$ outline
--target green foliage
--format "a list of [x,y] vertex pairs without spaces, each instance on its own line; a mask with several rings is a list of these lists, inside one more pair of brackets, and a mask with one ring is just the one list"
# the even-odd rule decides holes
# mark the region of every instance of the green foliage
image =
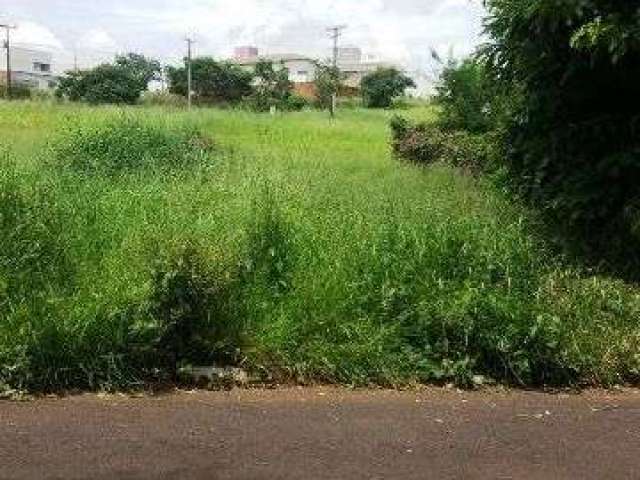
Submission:
[[[32,98],[33,93],[30,87],[24,84],[16,83],[18,84],[13,83],[11,91],[11,99],[16,100],[24,100]],[[6,84],[0,84],[0,98],[7,99],[8,97]]]
[[152,92],[149,91],[144,93],[141,98],[141,104],[147,107],[157,107],[180,108],[187,106],[187,101],[185,97],[180,95],[170,93],[166,91]]
[[[200,57],[192,60],[192,88],[196,102],[203,104],[236,104],[252,93],[252,74],[233,64],[217,61],[210,57]],[[170,93],[186,97],[188,86],[187,70],[186,65],[180,68],[172,67],[167,67],[167,73],[170,85],[169,89]]]
[[466,131],[447,131],[432,123],[426,122],[414,124],[401,117],[397,116],[391,119],[392,141],[392,146],[394,153],[398,158],[424,165],[428,165],[438,162],[446,163],[470,173],[477,174],[490,170],[494,163],[496,156],[496,140],[492,134],[473,134]]
[[593,254],[609,260],[618,255],[630,276],[638,277],[640,239],[634,232],[632,211],[640,198],[637,187],[640,181],[640,98],[637,94],[640,71],[640,12],[636,1],[614,2],[607,0],[586,0],[578,2],[559,2],[548,0],[493,0],[488,2],[489,12],[488,30],[493,39],[484,52],[495,78],[511,95],[520,98],[506,127],[504,142],[506,154],[505,165],[516,188],[534,203],[543,207]]
[[[582,375],[587,383],[610,385],[618,383],[640,381],[640,337],[637,327],[640,316],[640,295],[637,288],[633,288],[620,281],[602,277],[582,278],[573,271],[556,272],[547,277],[541,288],[542,312],[537,322],[545,327],[546,343],[554,347],[556,354],[574,376]],[[607,342],[601,342],[605,337]]]
[[120,104],[135,104],[142,93],[137,80],[127,71],[117,66],[105,64],[86,71],[69,72],[60,81],[56,91],[57,96],[66,98],[72,101],[83,101],[93,104],[105,103]]
[[162,67],[159,61],[154,59],[148,58],[143,55],[133,53],[129,53],[125,55],[117,55],[115,62],[116,66],[130,73],[130,74],[136,81],[140,90],[141,91],[145,91],[152,80],[159,80]]
[[571,39],[571,46],[577,49],[589,52],[598,52],[610,57],[615,64],[627,54],[640,49],[640,13],[627,15],[632,9],[617,11],[610,8],[604,16],[601,11],[594,19],[582,25],[573,35]]
[[239,271],[232,272],[229,265],[219,264],[225,258],[215,252],[204,257],[205,248],[188,241],[178,243],[154,261],[152,275],[153,287],[149,298],[150,312],[158,322],[157,337],[154,342],[154,354],[165,359],[175,375],[179,363],[202,365],[215,363],[229,365],[238,362],[244,334],[240,298],[233,297],[239,293]]
[[180,168],[197,163],[211,150],[211,142],[191,126],[181,124],[168,129],[167,123],[162,121],[151,121],[129,114],[120,114],[89,124],[83,124],[71,120],[64,126],[64,130],[53,142],[51,146],[55,164],[80,172],[90,173],[121,174],[147,168],[158,170],[165,170],[169,168]]
[[[15,153],[2,161],[0,185],[0,385],[37,390],[64,388],[122,388],[172,376],[177,366],[239,364],[269,379],[397,386],[420,382],[455,382],[469,386],[475,374],[518,384],[604,385],[639,381],[639,287],[568,268],[543,242],[531,216],[480,179],[473,179],[441,164],[421,168],[388,160],[388,111],[348,110],[332,121],[319,111],[275,118],[239,110],[200,109],[191,113],[152,109],[131,109],[123,117],[106,108],[0,101],[0,130]],[[51,164],[43,133],[59,127],[69,115],[84,132],[96,131],[110,144],[120,135],[132,151],[141,152],[193,128],[214,137],[222,148],[215,162],[169,162],[170,168],[125,167],[126,175],[81,174]],[[139,129],[127,117],[165,132],[147,145],[146,134],[124,132]],[[94,156],[94,142],[78,141],[81,148],[70,150],[69,156]],[[433,119],[434,110],[422,108],[405,112],[411,119]],[[397,132],[411,132],[414,123],[395,121]],[[170,154],[154,151],[156,158],[180,158],[180,149]],[[126,126],[112,134],[104,126],[118,121]]]
[[13,167],[4,160],[0,174],[0,225],[2,233],[0,239],[0,310],[17,307],[25,298],[30,297],[34,300],[41,298],[45,289],[53,289],[53,285],[60,286],[66,282],[72,283],[73,273],[63,248],[62,227],[59,221],[59,209],[55,206],[55,201],[45,188],[36,188],[29,184],[29,179],[21,180]]
[[275,298],[282,296],[292,288],[291,274],[293,269],[295,247],[292,238],[292,228],[283,217],[276,199],[267,186],[261,198],[256,201],[254,207],[255,213],[248,232],[248,249],[246,267],[248,273],[252,275],[257,283],[267,288]]
[[452,60],[444,69],[437,90],[436,100],[442,108],[442,112],[439,122],[444,129],[451,130],[465,130],[472,133],[485,133],[495,126],[495,118],[496,98],[495,89],[486,71],[486,67],[482,61],[473,58],[469,58],[459,63]]
[[331,64],[318,63],[316,66],[316,70],[315,83],[317,91],[317,105],[323,109],[330,109],[332,104],[333,95],[337,95],[341,89],[344,77],[340,70]]
[[267,112],[273,107],[283,111],[292,110],[300,110],[307,104],[301,101],[301,97],[294,96],[293,91],[293,84],[289,79],[289,71],[283,64],[276,67],[271,61],[260,60],[256,65],[254,70],[255,82],[252,93],[248,99],[248,102],[252,109],[259,112]]
[[292,112],[300,111],[310,106],[309,100],[303,96],[299,95],[293,92],[289,97],[288,96],[284,105],[284,109],[287,111],[294,111]]
[[56,95],[61,98],[66,98],[72,101],[83,101],[92,104],[135,104],[139,99],[143,91],[147,89],[149,82],[160,72],[160,64],[156,61],[137,54],[130,53],[123,56],[118,56],[114,64],[102,64],[92,69],[67,72],[66,76],[61,79],[56,90]]
[[364,104],[369,108],[389,108],[393,106],[394,100],[403,95],[407,89],[416,86],[413,80],[395,68],[379,68],[379,69],[365,76],[362,80],[361,87]]

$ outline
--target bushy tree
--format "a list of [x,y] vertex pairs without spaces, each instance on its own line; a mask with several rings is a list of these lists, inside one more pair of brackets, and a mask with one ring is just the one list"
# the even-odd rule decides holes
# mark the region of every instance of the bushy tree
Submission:
[[106,103],[119,104],[133,104],[138,101],[143,91],[147,89],[149,83],[160,71],[160,64],[156,61],[137,54],[130,54],[117,57],[114,64],[103,64],[91,69],[68,72],[64,78],[59,82],[56,92],[57,97],[65,97],[72,101],[84,101],[94,104]]
[[339,94],[344,77],[340,70],[331,64],[319,63],[316,66],[316,72],[315,81],[317,92],[317,103],[320,108],[327,109],[331,108],[333,96]]
[[[224,62],[219,62],[210,57],[200,57],[192,60],[192,89],[195,96],[195,100],[201,103],[236,103],[252,93],[252,74],[238,66]],[[187,70],[186,65],[178,68],[170,66],[167,71],[170,86],[169,91],[173,94],[187,96]]]
[[146,90],[150,82],[159,79],[162,69],[161,63],[158,60],[146,57],[136,53],[127,53],[129,54],[117,56],[115,61],[115,65],[122,68],[130,73],[137,81],[142,91]]
[[484,51],[494,78],[520,100],[513,112],[504,140],[507,154],[505,164],[515,184],[530,198],[550,211],[599,251],[615,249],[616,240],[627,262],[640,254],[638,236],[633,234],[638,222],[636,213],[640,204],[640,28],[640,1],[591,0],[571,1],[545,0],[488,0],[488,31],[493,39]]
[[104,64],[91,69],[74,72],[68,72],[66,76],[60,80],[56,93],[57,97],[65,97],[72,101],[84,101],[94,104],[105,103],[122,104],[135,104],[142,92],[138,81],[125,70],[114,65]]
[[254,70],[255,82],[250,101],[251,107],[257,111],[268,111],[273,107],[283,110],[288,110],[297,109],[298,103],[293,93],[293,84],[289,79],[289,70],[283,65],[276,67],[272,61],[261,60],[257,63]]
[[437,95],[436,100],[442,108],[442,112],[439,118],[441,126],[448,130],[464,130],[474,133],[484,133],[488,131],[494,126],[498,100],[495,87],[488,75],[484,62],[475,58],[469,58],[459,62],[452,60],[446,65],[441,75],[440,81],[437,86]]
[[370,108],[388,108],[392,106],[395,99],[403,95],[408,88],[415,88],[416,84],[413,80],[395,68],[381,68],[367,75],[362,79],[361,86],[362,94],[365,105]]

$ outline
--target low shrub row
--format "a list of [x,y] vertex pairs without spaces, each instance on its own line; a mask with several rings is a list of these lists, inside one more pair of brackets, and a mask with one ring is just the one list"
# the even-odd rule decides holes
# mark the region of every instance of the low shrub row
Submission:
[[[21,84],[16,84],[12,86],[11,93],[11,99],[16,100],[23,100],[30,99],[34,95],[34,91],[29,87],[25,85]],[[7,90],[7,86],[4,84],[0,84],[0,98],[6,99],[10,97],[9,96]]]
[[406,119],[396,116],[391,120],[392,142],[393,153],[400,159],[424,165],[428,165],[439,162],[451,165],[473,174],[478,174],[490,168],[496,151],[496,143],[491,133],[473,134],[466,131],[448,131],[444,130],[436,124],[427,122],[413,123]]

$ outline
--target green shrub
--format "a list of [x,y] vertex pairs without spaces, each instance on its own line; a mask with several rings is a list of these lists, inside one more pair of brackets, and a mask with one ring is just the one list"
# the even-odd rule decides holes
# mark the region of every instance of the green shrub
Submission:
[[492,39],[487,45],[484,53],[489,62],[494,78],[509,95],[518,98],[503,138],[505,151],[504,164],[516,189],[538,206],[542,206],[560,226],[569,229],[569,243],[582,245],[599,260],[617,260],[618,271],[637,279],[640,268],[640,239],[634,235],[633,224],[628,221],[627,210],[638,202],[638,186],[640,179],[640,98],[636,93],[640,73],[640,12],[636,1],[614,2],[607,0],[586,0],[578,2],[555,2],[548,0],[493,0],[488,2],[489,17],[487,27]]
[[287,100],[286,105],[286,111],[300,111],[309,106],[310,104],[308,100],[304,97],[296,94],[292,94]]
[[485,133],[495,128],[499,113],[500,101],[495,87],[482,60],[474,58],[469,58],[459,63],[452,61],[444,68],[437,89],[436,102],[443,108],[438,123],[446,130],[462,130],[475,134]]
[[395,100],[405,94],[406,90],[416,86],[413,80],[400,71],[394,68],[379,68],[379,69],[366,75],[362,80],[361,85],[361,92],[365,107],[371,108],[388,108],[392,107]]
[[640,334],[638,330],[638,322],[640,318],[640,295],[637,289],[620,281],[599,277],[583,277],[571,271],[555,273],[547,277],[540,290],[541,312],[537,322],[546,326],[548,341],[554,348],[553,355],[573,379],[589,385],[609,385],[625,383],[637,383],[640,379]]
[[53,155],[57,164],[80,172],[93,173],[119,174],[149,168],[161,171],[170,168],[180,168],[200,162],[212,148],[211,142],[193,127],[178,124],[174,125],[158,120],[145,120],[134,115],[125,114],[108,117],[104,120],[79,124],[72,121],[65,125],[63,133],[59,134],[52,144]]
[[[32,89],[27,85],[18,83],[12,85],[11,94],[11,99],[16,100],[26,100],[32,98]],[[6,99],[8,97],[7,92],[7,86],[4,84],[0,84],[0,98]]]
[[490,133],[480,134],[472,134],[465,131],[457,131],[449,134],[447,140],[448,149],[446,155],[446,161],[455,167],[460,168],[465,171],[476,174],[491,172],[494,167],[498,149],[498,141],[495,134]]
[[298,111],[304,108],[308,103],[304,98],[293,93],[293,84],[289,79],[289,70],[283,65],[274,65],[273,62],[260,60],[256,65],[254,72],[255,80],[252,93],[246,99],[247,105],[255,111],[262,112],[267,112],[274,108],[284,111]]
[[392,140],[392,147],[395,155],[401,159],[425,165],[441,162],[449,164],[468,172],[476,174],[489,170],[495,157],[496,143],[494,136],[490,134],[476,135],[462,131],[445,132],[437,125],[430,123],[423,123],[413,124],[399,116],[391,120]]
[[159,62],[134,53],[130,53],[126,55],[118,55],[113,64],[106,63],[87,70],[71,71],[61,78],[56,89],[56,95],[60,98],[65,98],[72,101],[81,101],[93,104],[135,104],[153,79],[159,74],[161,68]]
[[446,144],[447,135],[438,127],[430,124],[410,125],[406,124],[400,129],[397,122],[394,125],[393,130],[396,135],[393,139],[393,149],[396,156],[402,159],[426,165],[441,161],[445,159],[447,151]]
[[[252,92],[252,73],[245,71],[241,66],[223,62],[219,62],[210,57],[200,57],[192,60],[191,64],[192,74],[192,87],[194,94],[194,99],[197,103],[205,105],[210,104],[237,104]],[[171,94],[187,97],[188,89],[188,75],[185,58],[185,65],[180,67],[168,67],[167,72],[169,83],[169,90]]]
[[222,263],[220,255],[203,255],[204,249],[189,242],[170,248],[168,252],[164,251],[154,263],[152,275],[152,291],[150,297],[150,313],[159,323],[158,336],[155,342],[157,355],[166,360],[175,372],[178,364],[205,365],[216,363],[223,365],[235,364],[239,361],[245,333],[243,327],[242,306],[239,293],[240,277],[239,270],[229,271],[229,265]]

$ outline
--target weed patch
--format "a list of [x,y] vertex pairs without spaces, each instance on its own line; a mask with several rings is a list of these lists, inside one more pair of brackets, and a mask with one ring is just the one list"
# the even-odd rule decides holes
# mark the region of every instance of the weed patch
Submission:
[[[173,377],[183,367],[217,364],[249,368],[269,379],[366,385],[402,386],[415,382],[455,382],[469,387],[478,375],[517,385],[606,385],[639,381],[640,313],[638,287],[570,267],[549,248],[532,216],[481,179],[468,177],[442,159],[418,169],[413,163],[393,161],[388,152],[388,112],[346,110],[332,122],[314,111],[274,117],[234,111],[199,110],[190,114],[175,112],[165,123],[163,110],[132,111],[122,116],[109,110],[73,107],[77,131],[66,124],[54,144],[56,165],[44,164],[38,136],[27,137],[30,131],[44,131],[69,113],[70,106],[0,105],[0,131],[13,131],[4,111],[19,111],[20,127],[11,138],[15,158],[3,162],[0,181],[0,390],[50,390],[62,388],[115,389]],[[210,146],[183,132],[206,132],[222,144],[227,161],[208,164]],[[425,118],[429,112],[408,110],[407,115]]]
[[167,360],[175,372],[180,364],[199,365],[217,364],[224,365],[236,365],[241,359],[241,348],[245,343],[240,288],[241,282],[239,266],[225,264],[222,256],[214,254],[204,255],[202,249],[189,241],[170,248],[154,262],[152,276],[152,289],[150,297],[150,312],[158,323],[158,334],[155,341],[156,353]]
[[143,169],[151,169],[155,171],[184,168],[202,161],[213,150],[212,142],[199,132],[195,127],[184,124],[170,124],[158,119],[152,120],[130,114],[121,114],[92,122],[82,122],[70,121],[52,145],[53,155],[58,164],[79,172],[90,173],[120,174]]

